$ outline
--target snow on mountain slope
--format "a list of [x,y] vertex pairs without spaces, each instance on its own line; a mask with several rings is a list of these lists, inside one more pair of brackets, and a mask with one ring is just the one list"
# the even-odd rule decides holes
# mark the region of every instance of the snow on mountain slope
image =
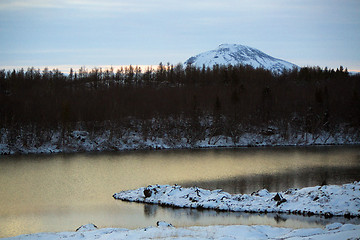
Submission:
[[291,69],[298,66],[289,62],[279,59],[272,57],[257,49],[242,45],[236,44],[221,44],[217,49],[201,53],[185,61],[185,65],[191,64],[191,65],[202,68],[203,66],[212,68],[215,65],[250,65],[256,68],[264,68],[276,72],[281,72],[285,69]]

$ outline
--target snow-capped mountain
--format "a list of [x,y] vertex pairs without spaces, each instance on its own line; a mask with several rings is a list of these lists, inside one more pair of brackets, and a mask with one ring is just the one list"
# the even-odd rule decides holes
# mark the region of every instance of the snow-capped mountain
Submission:
[[285,69],[291,69],[298,66],[289,62],[279,59],[272,57],[257,49],[250,47],[242,45],[236,44],[221,44],[217,49],[201,53],[193,57],[190,57],[186,62],[185,60],[185,65],[191,64],[191,65],[202,68],[203,66],[212,68],[215,65],[250,65],[256,68],[264,68],[276,72],[281,72]]

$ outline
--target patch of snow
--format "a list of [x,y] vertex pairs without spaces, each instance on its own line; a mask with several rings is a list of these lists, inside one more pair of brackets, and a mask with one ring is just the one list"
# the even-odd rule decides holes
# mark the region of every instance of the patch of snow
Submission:
[[310,187],[299,189],[292,189],[282,192],[269,192],[265,189],[249,194],[240,194],[234,195],[218,190],[211,191],[195,187],[186,188],[176,185],[172,186],[168,185],[152,185],[134,190],[129,190],[116,193],[112,196],[116,199],[133,202],[139,202],[155,204],[166,206],[186,208],[211,209],[222,211],[247,212],[272,213],[290,213],[308,215],[322,215],[326,217],[341,216],[351,217],[360,216],[360,181],[348,184],[340,185],[330,185]]
[[313,229],[299,229],[281,228],[257,225],[253,226],[234,225],[226,226],[217,226],[195,227],[181,228],[167,227],[163,228],[155,227],[151,227],[133,230],[110,228],[99,229],[82,232],[41,233],[16,236],[18,237],[6,238],[9,240],[49,240],[47,239],[58,240],[62,239],[75,240],[86,239],[91,240],[100,239],[98,240],[145,239],[195,239],[280,239],[295,239],[310,238],[315,240],[342,239],[359,239],[360,227],[359,225],[344,224],[346,225],[339,224],[338,228],[332,229],[330,225],[324,229],[315,228]]
[[330,230],[335,230],[340,228],[341,226],[342,228],[342,224],[340,223],[335,223],[331,224],[328,224],[325,229]]

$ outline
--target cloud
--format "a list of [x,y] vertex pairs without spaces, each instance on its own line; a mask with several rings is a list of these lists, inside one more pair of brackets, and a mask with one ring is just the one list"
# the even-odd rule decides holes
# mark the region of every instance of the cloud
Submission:
[[56,8],[60,7],[60,5],[53,1],[39,0],[2,0],[4,1],[0,1],[0,10],[4,11],[5,10],[18,10],[30,8]]
[[4,11],[5,10],[14,10],[37,9],[75,9],[92,10],[107,9],[111,10],[118,9],[123,9],[129,11],[137,11],[143,7],[137,6],[131,1],[121,1],[105,0],[101,1],[89,0],[64,0],[60,1],[40,0],[2,0],[0,3],[0,10]]
[[106,9],[110,11],[116,11],[120,10],[128,12],[142,12],[146,11],[151,12],[166,11],[170,10],[175,11],[196,11],[200,12],[209,11],[242,11],[247,9],[253,5],[252,1],[246,0],[241,1],[229,0],[220,1],[214,0],[199,0],[195,1],[189,0],[178,1],[148,0],[104,0],[100,1],[96,0],[64,0],[60,1],[44,0],[2,0],[0,3],[0,10],[15,10],[41,8],[69,8],[93,10]]

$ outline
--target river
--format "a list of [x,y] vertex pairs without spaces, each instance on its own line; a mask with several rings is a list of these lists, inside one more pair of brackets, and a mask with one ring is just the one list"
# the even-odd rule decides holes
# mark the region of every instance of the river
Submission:
[[[281,191],[291,188],[298,188],[323,184],[341,184],[360,180],[360,146],[323,146],[319,147],[287,147],[185,150],[172,150],[111,153],[95,153],[36,155],[0,156],[0,238],[38,232],[73,231],[82,224],[93,223],[99,227],[118,227],[134,229],[141,227],[154,226],[158,220],[165,220],[176,226],[185,226],[219,224],[262,224],[285,227],[321,227],[330,221],[348,221],[345,219],[325,219],[318,217],[305,217],[293,215],[229,213],[183,209],[175,209],[143,204],[122,202],[111,198],[115,192],[142,187],[152,184],[178,184],[186,187],[195,186],[210,189],[222,189],[231,193],[249,193],[266,187],[270,191]],[[359,223],[359,219],[353,219],[352,222]]]

